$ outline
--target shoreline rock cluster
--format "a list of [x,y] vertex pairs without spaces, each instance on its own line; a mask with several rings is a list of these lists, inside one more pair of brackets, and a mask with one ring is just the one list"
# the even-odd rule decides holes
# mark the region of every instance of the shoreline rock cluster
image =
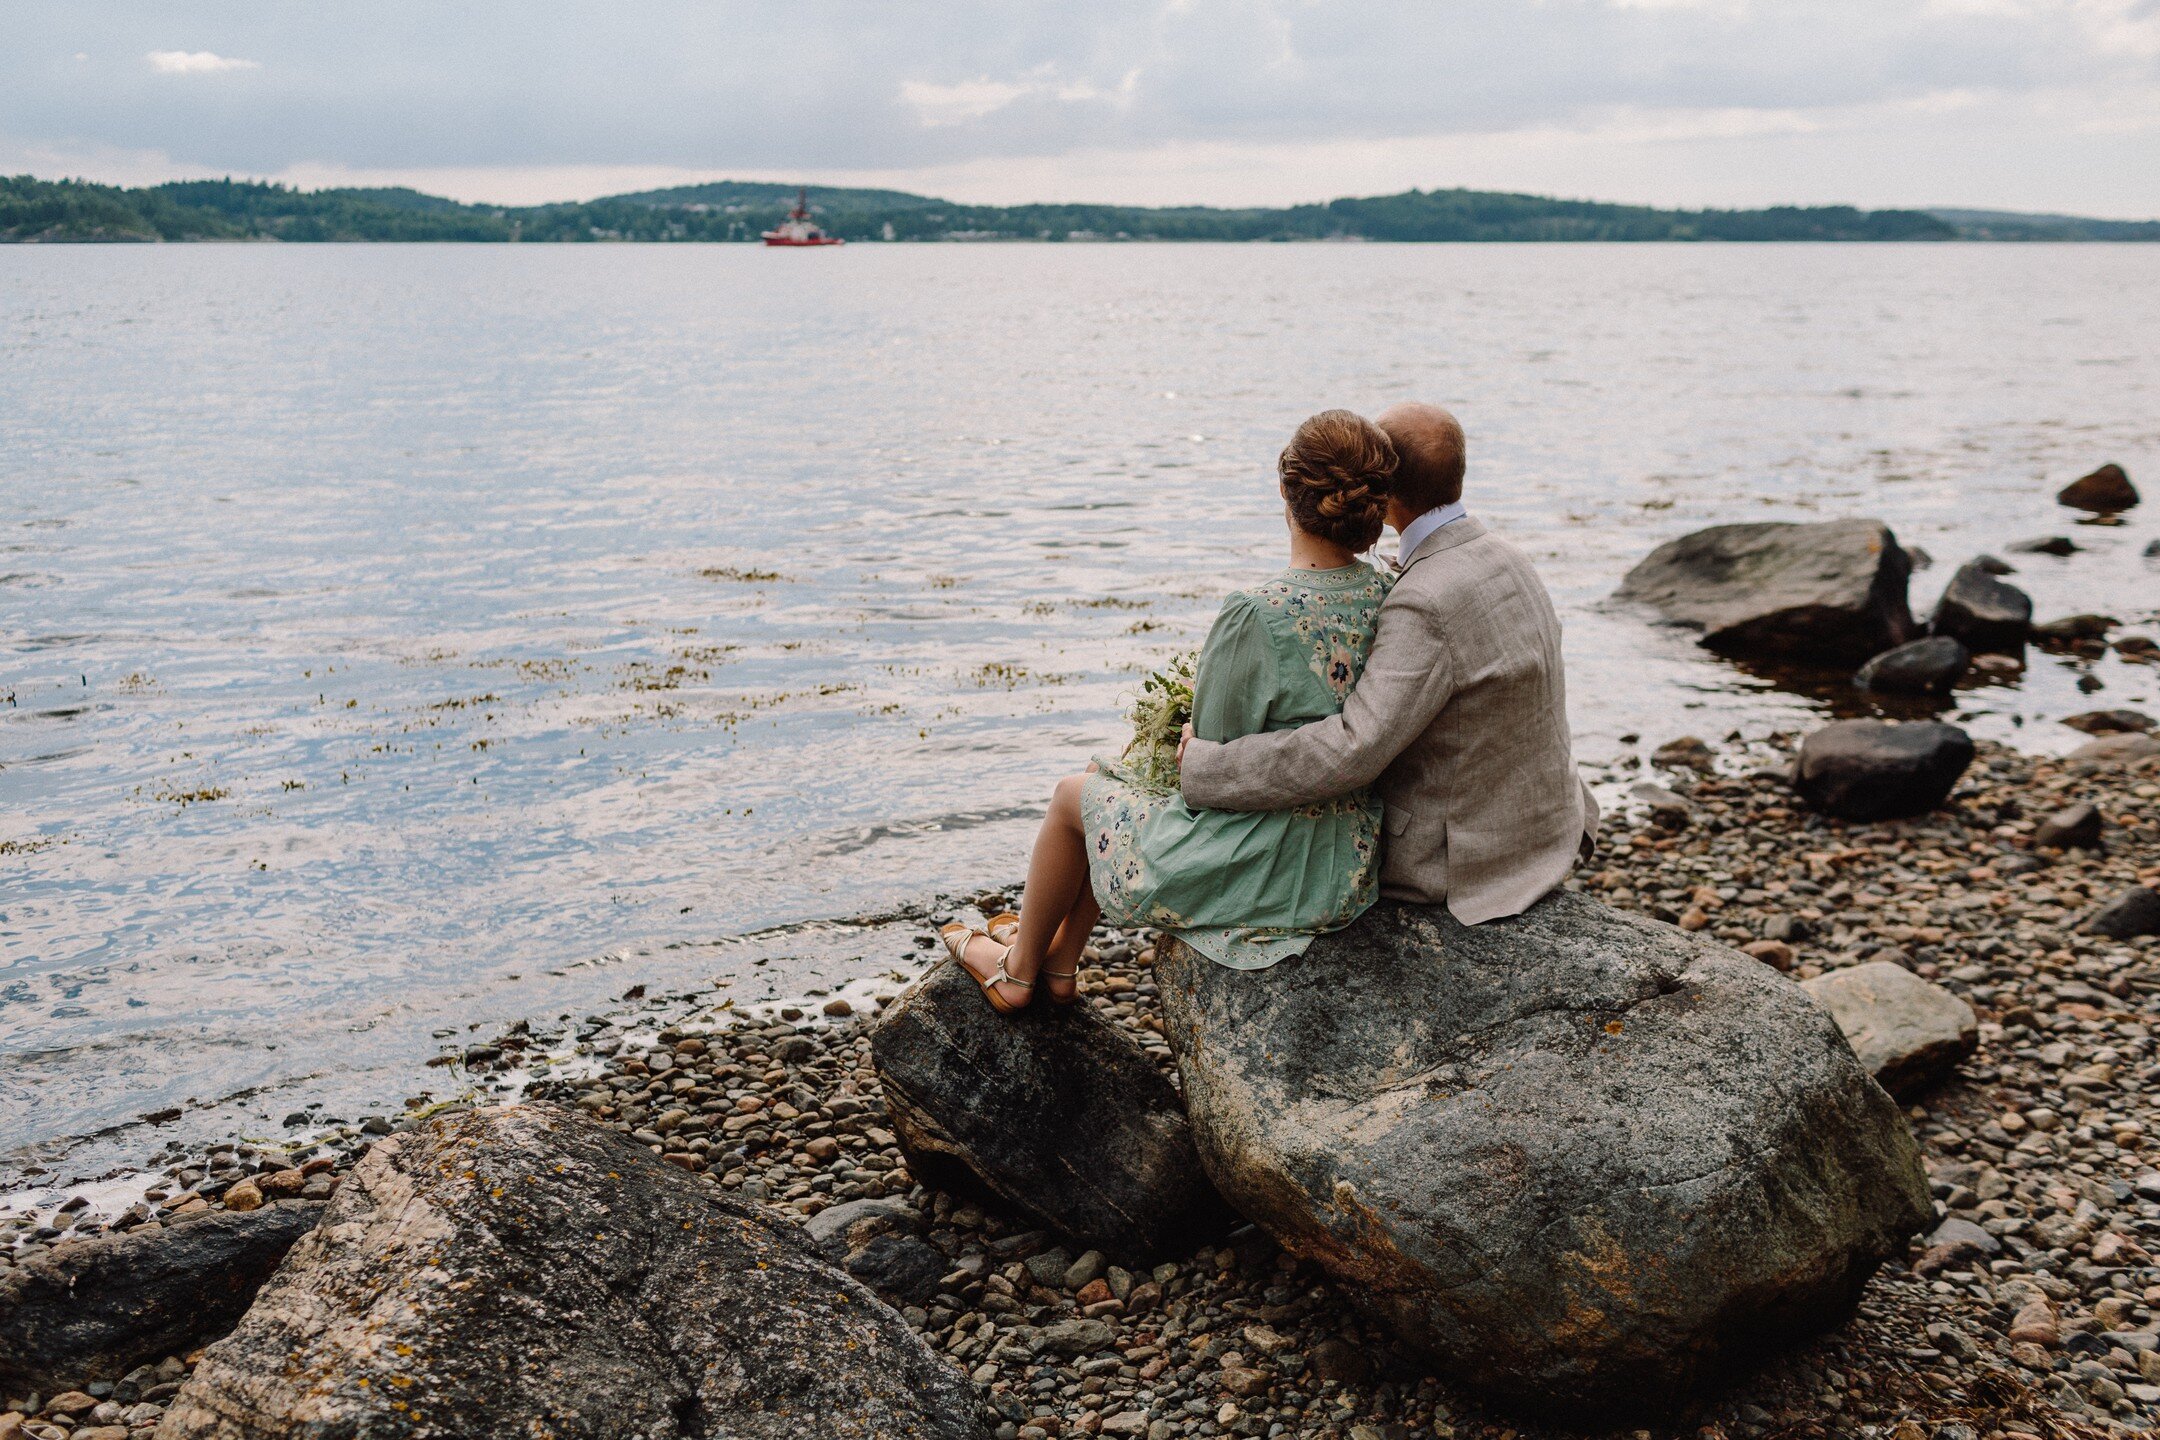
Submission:
[[[1928,1437],[2101,1434],[2160,1423],[2160,1158],[2149,1149],[2160,1112],[2147,1090],[2160,1076],[2160,941],[2093,934],[2080,927],[2119,892],[2160,884],[2160,761],[2044,760],[1984,745],[1946,809],[1917,820],[1859,827],[1808,814],[1780,771],[1728,774],[1705,746],[1664,773],[1675,802],[1636,825],[1615,824],[1598,857],[1570,883],[1605,901],[1742,948],[1802,981],[1884,963],[1955,992],[1976,1012],[1977,1049],[1940,1087],[1908,1096],[1939,1212],[1932,1232],[1876,1276],[1853,1321],[1685,1403],[1677,1418],[1628,1427],[1659,1435]],[[1245,1226],[1153,1263],[1072,1246],[995,1203],[922,1189],[908,1172],[871,1060],[868,1016],[801,1014],[739,1025],[708,996],[597,1019],[562,1037],[511,1035],[532,1053],[559,1051],[526,1092],[583,1110],[712,1188],[801,1217],[814,1244],[897,1307],[911,1328],[971,1378],[992,1431],[1010,1440],[1072,1435],[1518,1436],[1544,1433],[1449,1390],[1317,1272]],[[0,1397],[51,1413],[11,1424],[18,1433],[116,1440],[155,1428],[145,1397],[185,1376],[186,1357],[149,1356],[133,1377]],[[1102,933],[1086,972],[1086,1004],[1176,1083],[1148,937]],[[2034,846],[2049,816],[2082,803],[2099,812],[2099,849]]]
[[[1957,567],[1923,626],[1913,616],[1907,591],[1910,575],[1928,558],[1903,546],[1881,520],[1849,518],[1816,523],[1762,522],[1710,526],[1663,543],[1629,571],[1613,598],[1655,609],[1667,623],[1696,632],[1707,649],[1760,663],[1842,672],[1854,689],[1941,706],[1970,671],[2017,673],[2029,644],[2092,658],[2107,653],[2120,622],[2108,614],[2076,614],[2035,623],[2032,597],[2005,578],[2016,568],[1994,555],[1978,554]],[[2059,504],[2089,512],[2080,524],[2113,525],[2141,499],[2121,467],[2108,464],[2062,489]],[[2067,556],[2084,548],[2065,536],[2050,536],[2009,546],[2015,552]],[[2130,663],[2151,663],[2155,643],[2150,636],[2122,635],[2111,646]]]

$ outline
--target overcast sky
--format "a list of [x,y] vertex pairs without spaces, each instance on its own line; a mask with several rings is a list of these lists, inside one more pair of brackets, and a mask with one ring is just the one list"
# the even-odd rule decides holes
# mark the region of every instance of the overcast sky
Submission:
[[2160,216],[2160,0],[1173,0],[689,3],[678,0],[328,0],[212,4],[199,0],[0,0],[0,171],[140,183],[185,176],[244,174],[308,184],[401,183],[470,200],[530,203],[727,176],[893,186],[971,200],[1278,203],[1456,185],[1681,205],[1966,205],[2143,218]]

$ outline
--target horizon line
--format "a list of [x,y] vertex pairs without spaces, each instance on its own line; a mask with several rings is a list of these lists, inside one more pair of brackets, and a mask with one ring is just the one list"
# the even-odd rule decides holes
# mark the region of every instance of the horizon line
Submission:
[[1329,197],[1270,204],[1231,205],[1202,203],[1152,204],[1095,200],[1040,199],[996,202],[965,200],[888,185],[843,184],[795,178],[784,180],[727,175],[570,198],[517,203],[465,199],[409,183],[340,183],[309,185],[272,176],[236,174],[180,176],[133,185],[74,175],[47,177],[25,170],[3,178],[86,185],[122,190],[149,190],[169,185],[214,182],[270,186],[301,194],[400,190],[474,209],[504,211],[569,206],[711,185],[739,184],[849,192],[877,190],[969,208],[1014,209],[1030,206],[1082,206],[1150,212],[1197,210],[1230,213],[1322,207],[1341,201],[1452,192],[1517,196],[1575,204],[1602,205],[1679,213],[1739,213],[1779,210],[1851,209],[1861,213],[1965,214],[2129,224],[2160,224],[2160,216],[2125,218],[2051,210],[2023,210],[1970,203],[1867,206],[1848,201],[1784,201],[1755,205],[1674,204],[1461,185],[1408,186],[1400,190],[1337,194]]

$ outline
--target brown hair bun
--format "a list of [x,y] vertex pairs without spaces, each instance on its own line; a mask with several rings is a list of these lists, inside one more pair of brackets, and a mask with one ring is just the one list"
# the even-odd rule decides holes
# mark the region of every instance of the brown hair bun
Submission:
[[1388,488],[1398,465],[1397,451],[1387,435],[1373,423],[1347,409],[1328,409],[1307,419],[1298,428],[1277,462],[1281,486],[1297,528],[1356,553],[1370,549],[1380,537],[1388,496]]

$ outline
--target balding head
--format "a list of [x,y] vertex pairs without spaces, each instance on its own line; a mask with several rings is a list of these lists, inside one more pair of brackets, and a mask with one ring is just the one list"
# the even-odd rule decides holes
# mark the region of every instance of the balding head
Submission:
[[1466,464],[1466,439],[1461,425],[1451,413],[1439,406],[1412,402],[1389,407],[1375,422],[1389,437],[1398,452],[1399,464],[1391,486],[1392,509],[1408,519],[1461,498]]

